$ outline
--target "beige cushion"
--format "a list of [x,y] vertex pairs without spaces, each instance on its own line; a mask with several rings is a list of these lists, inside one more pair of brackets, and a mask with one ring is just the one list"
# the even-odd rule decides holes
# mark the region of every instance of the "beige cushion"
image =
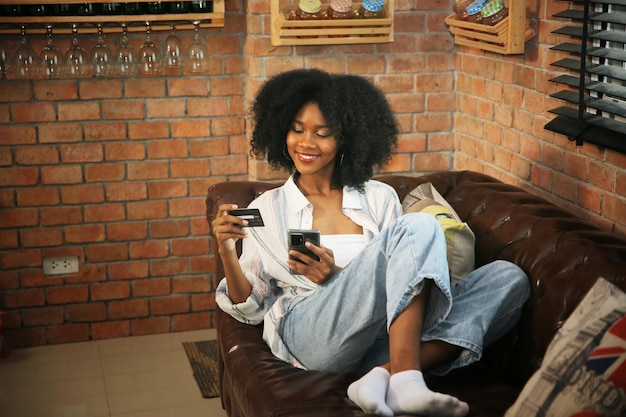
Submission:
[[423,212],[435,216],[443,228],[447,245],[447,255],[450,272],[451,282],[453,286],[475,268],[475,235],[468,225],[462,221],[456,212],[434,187],[431,182],[420,185],[411,191],[403,200],[402,207],[404,213]]
[[504,417],[533,417],[537,416],[554,417],[621,417],[626,415],[626,294],[617,287],[600,277],[556,334],[547,350],[540,367],[528,381],[514,404],[506,413]]

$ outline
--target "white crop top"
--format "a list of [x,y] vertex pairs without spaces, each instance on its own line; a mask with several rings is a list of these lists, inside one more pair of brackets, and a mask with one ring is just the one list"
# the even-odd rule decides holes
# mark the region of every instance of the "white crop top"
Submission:
[[334,235],[321,235],[320,239],[322,244],[332,250],[335,258],[335,264],[342,268],[346,266],[365,246],[366,242],[364,234],[336,234]]

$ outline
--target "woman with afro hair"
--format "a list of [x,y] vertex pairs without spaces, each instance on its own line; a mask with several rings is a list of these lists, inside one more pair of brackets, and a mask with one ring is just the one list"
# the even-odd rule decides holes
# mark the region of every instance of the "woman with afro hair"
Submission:
[[[347,396],[366,412],[384,416],[415,414],[427,416],[465,416],[469,405],[455,397],[428,389],[422,371],[444,373],[480,359],[483,347],[499,338],[515,324],[529,292],[527,276],[515,265],[501,260],[476,269],[451,288],[443,230],[433,216],[420,213],[402,214],[400,201],[393,187],[371,179],[375,169],[389,162],[397,140],[398,126],[386,98],[374,85],[360,76],[336,75],[313,69],[288,71],[270,78],[259,90],[251,110],[254,127],[251,142],[251,155],[265,158],[274,169],[286,169],[292,174],[282,186],[263,193],[248,206],[259,209],[265,226],[249,228],[246,220],[228,213],[237,205],[221,204],[212,226],[226,275],[217,288],[216,300],[221,309],[243,323],[263,324],[263,337],[276,357],[304,369],[354,373],[358,378],[348,387]],[[321,245],[306,244],[312,255],[288,249],[288,229],[315,229],[321,232]],[[243,240],[241,257],[237,258],[236,241]]]

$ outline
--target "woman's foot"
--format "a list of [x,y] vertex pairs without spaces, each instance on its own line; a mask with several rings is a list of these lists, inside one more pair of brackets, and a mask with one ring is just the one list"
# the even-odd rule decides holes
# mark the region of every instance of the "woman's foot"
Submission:
[[463,402],[452,396],[431,391],[426,385],[421,371],[415,370],[408,370],[392,375],[389,380],[389,386],[387,391],[386,402],[387,406],[396,414],[414,414],[431,417],[464,417],[469,411],[469,407],[467,403]]
[[390,375],[386,369],[381,367],[375,367],[370,371],[358,380],[349,385],[347,392],[348,397],[365,412],[381,416],[390,417],[394,415],[392,411],[385,402]]

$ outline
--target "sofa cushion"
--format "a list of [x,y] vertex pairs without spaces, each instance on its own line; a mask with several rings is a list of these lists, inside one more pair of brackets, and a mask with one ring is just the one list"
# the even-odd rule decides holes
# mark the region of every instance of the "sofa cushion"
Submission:
[[420,185],[412,190],[403,200],[402,209],[404,213],[420,212],[430,214],[437,218],[444,231],[447,247],[447,258],[449,266],[452,287],[466,275],[475,269],[475,258],[474,254],[475,236],[468,224],[463,221],[452,207],[434,187],[431,182]]
[[589,416],[611,416],[620,417],[626,415],[626,298],[626,294],[615,286],[603,279],[598,279],[594,285],[564,324],[550,344],[541,365],[524,387],[516,402],[507,412],[505,417],[531,417],[542,415],[554,417]]

